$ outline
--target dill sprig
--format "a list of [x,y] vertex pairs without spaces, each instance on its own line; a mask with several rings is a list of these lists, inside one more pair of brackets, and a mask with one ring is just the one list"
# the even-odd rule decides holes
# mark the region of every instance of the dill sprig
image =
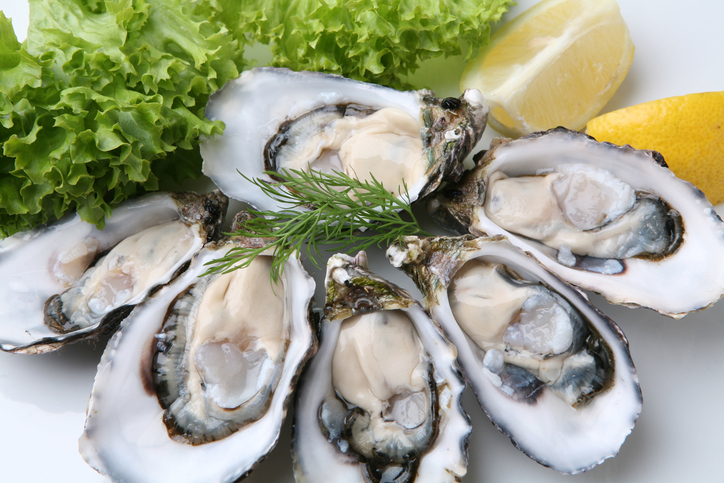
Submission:
[[373,245],[381,247],[408,235],[428,235],[420,227],[410,207],[407,186],[403,184],[402,195],[398,197],[389,191],[373,176],[371,181],[361,181],[339,172],[325,173],[314,170],[308,172],[292,169],[285,169],[280,172],[270,171],[264,173],[280,181],[271,183],[258,179],[251,179],[242,174],[247,180],[261,188],[265,194],[286,207],[279,211],[264,211],[248,210],[257,217],[248,220],[233,236],[263,238],[268,240],[268,245],[261,247],[233,247],[226,255],[211,262],[207,273],[228,272],[248,266],[258,255],[272,248],[274,253],[271,275],[272,280],[275,284],[284,270],[285,263],[294,253],[298,258],[303,251],[316,267],[320,267],[323,246],[325,251],[344,251],[348,253],[366,249]]

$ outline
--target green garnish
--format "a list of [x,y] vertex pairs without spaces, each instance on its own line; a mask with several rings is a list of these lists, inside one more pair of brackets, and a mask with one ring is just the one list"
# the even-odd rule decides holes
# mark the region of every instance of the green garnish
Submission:
[[259,217],[247,221],[233,236],[269,238],[269,245],[254,248],[236,247],[230,250],[226,256],[212,261],[207,274],[220,272],[225,273],[248,266],[257,256],[271,247],[274,253],[271,276],[273,283],[277,282],[284,269],[285,262],[295,253],[298,258],[303,251],[318,269],[322,258],[321,245],[328,245],[324,251],[344,251],[348,253],[358,250],[364,250],[373,245],[380,247],[407,235],[429,235],[421,229],[408,202],[409,196],[405,185],[400,197],[394,195],[373,177],[370,182],[358,180],[340,172],[330,174],[317,171],[286,170],[279,172],[269,171],[264,173],[281,180],[277,183],[269,183],[261,180],[244,177],[262,189],[266,195],[289,207],[279,211],[249,211]]
[[471,58],[489,39],[492,23],[497,21],[513,2],[509,0],[419,0],[412,2],[385,2],[377,0],[326,0],[322,2],[314,0],[246,0],[242,2],[231,0],[221,0],[224,10],[230,14],[233,6],[235,15],[225,17],[226,24],[236,37],[271,45],[272,56],[271,65],[298,70],[321,71],[398,88],[410,88],[409,74],[417,69],[424,60],[464,54],[466,59]]
[[176,0],[30,0],[28,41],[18,42],[9,19],[0,13],[0,238],[60,217],[68,211],[77,211],[83,220],[103,226],[104,217],[110,215],[112,207],[132,196],[159,188],[159,183],[201,176],[201,159],[197,148],[199,137],[222,134],[223,124],[204,118],[204,108],[210,94],[235,77],[243,67],[242,40],[236,38],[217,20],[221,13],[216,2]]

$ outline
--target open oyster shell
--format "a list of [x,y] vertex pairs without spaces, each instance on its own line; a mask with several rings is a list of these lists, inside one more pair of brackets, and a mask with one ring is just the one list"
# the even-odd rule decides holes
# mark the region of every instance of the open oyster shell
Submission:
[[467,440],[471,425],[459,402],[464,387],[455,360],[455,349],[408,293],[366,270],[366,254],[362,252],[355,258],[335,254],[328,262],[326,282],[327,301],[320,336],[320,349],[304,373],[297,397],[293,442],[294,471],[297,482],[343,481],[348,482],[458,482],[467,471]]
[[479,235],[505,235],[514,244],[530,254],[568,283],[602,294],[610,303],[647,307],[676,318],[711,305],[724,294],[724,238],[724,224],[702,192],[689,183],[675,177],[658,153],[596,142],[593,138],[574,131],[559,128],[514,140],[496,139],[475,168],[459,182],[429,202],[428,207],[433,216],[447,226]]
[[566,474],[582,472],[617,454],[641,411],[642,399],[638,380],[625,337],[617,325],[588,303],[584,294],[563,282],[534,259],[511,244],[503,236],[474,238],[466,236],[429,238],[405,237],[402,242],[391,246],[387,253],[391,263],[411,276],[423,293],[425,307],[455,345],[464,374],[488,417],[522,451],[538,462]]
[[0,242],[0,267],[4,275],[0,285],[0,349],[7,351],[38,353],[51,351],[73,341],[95,337],[114,329],[123,317],[155,288],[168,282],[187,266],[192,257],[207,241],[217,237],[229,200],[216,190],[204,196],[191,193],[156,193],[125,202],[113,210],[102,231],[81,220],[77,214],[66,217],[57,222],[14,235]]
[[143,304],[136,307],[110,341],[101,359],[88,408],[85,429],[79,443],[81,455],[94,468],[115,481],[232,482],[245,477],[276,445],[291,395],[304,362],[314,353],[316,342],[309,319],[314,283],[296,258],[288,261],[279,283],[273,287],[270,282],[270,254],[261,254],[249,267],[226,274],[198,277],[207,270],[205,265],[239,244],[262,246],[264,240],[239,238],[208,245],[196,256],[188,270],[172,283],[162,288]]
[[475,90],[468,90],[459,98],[436,99],[430,90],[403,92],[334,75],[265,67],[246,71],[211,96],[205,114],[211,120],[222,120],[226,125],[223,135],[206,139],[201,145],[204,171],[228,197],[246,202],[261,210],[280,210],[280,205],[243,177],[273,182],[263,171],[290,168],[305,170],[313,169],[325,172],[339,171],[360,179],[368,179],[370,173],[392,192],[399,194],[405,182],[411,202],[433,191],[444,180],[457,180],[463,172],[462,162],[480,138],[486,124],[488,108],[481,94]]

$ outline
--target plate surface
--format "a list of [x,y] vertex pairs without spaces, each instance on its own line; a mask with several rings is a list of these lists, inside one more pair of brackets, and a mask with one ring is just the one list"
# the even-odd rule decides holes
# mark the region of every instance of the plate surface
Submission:
[[[644,395],[644,407],[637,424],[618,456],[581,475],[567,478],[541,466],[517,451],[489,422],[468,390],[463,403],[474,424],[469,446],[470,464],[464,482],[491,482],[638,482],[718,481],[721,477],[720,457],[724,450],[724,412],[720,411],[724,393],[724,302],[676,321],[643,309],[631,310],[606,304],[601,297],[593,296],[592,301],[619,324],[628,337]],[[103,351],[104,341],[76,344],[53,354],[28,356],[0,353],[0,412],[3,416],[3,437],[0,441],[0,479],[4,481],[45,481],[83,483],[108,481],[85,464],[77,450],[77,439],[83,430],[84,414],[97,363]],[[629,74],[603,112],[660,98],[697,92],[724,90],[724,65],[722,61],[724,2],[643,0],[619,2],[637,50]],[[245,482],[293,483],[290,449],[290,423],[286,421],[278,447]],[[457,85],[464,63],[460,58],[428,61],[414,79],[434,89],[439,96],[460,95]],[[0,9],[12,19],[21,41],[27,28],[27,2],[23,0],[0,0]],[[388,266],[380,250],[370,252],[370,268],[419,295],[405,276]],[[520,0],[500,22],[498,27],[537,2]],[[489,128],[477,149],[485,149],[496,134]],[[724,205],[717,206],[720,215],[724,214]],[[319,284],[323,273],[315,272]],[[317,300],[322,300],[322,291],[318,289]]]

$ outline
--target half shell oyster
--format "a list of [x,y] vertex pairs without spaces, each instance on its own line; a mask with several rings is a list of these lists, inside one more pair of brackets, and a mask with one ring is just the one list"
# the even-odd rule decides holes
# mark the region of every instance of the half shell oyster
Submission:
[[463,172],[462,162],[481,136],[487,120],[487,106],[477,90],[468,90],[459,98],[436,99],[430,90],[402,92],[329,74],[302,72],[266,67],[246,71],[210,97],[205,116],[212,120],[223,120],[226,125],[224,134],[205,140],[200,147],[204,161],[203,170],[225,194],[262,210],[279,210],[280,206],[244,177],[273,182],[264,172],[286,169],[315,170],[330,173],[336,170],[365,181],[372,175],[392,192],[399,195],[405,183],[411,202],[435,190],[443,180],[457,180]]
[[475,168],[458,184],[429,202],[430,213],[444,224],[477,235],[505,235],[515,245],[530,253],[568,283],[602,294],[610,303],[647,307],[676,318],[711,305],[724,294],[724,238],[724,224],[702,192],[689,183],[675,177],[658,153],[596,142],[593,138],[574,131],[559,128],[546,132],[533,134],[517,140],[496,139]]
[[143,304],[136,307],[110,341],[100,363],[88,408],[85,429],[79,444],[81,455],[94,468],[116,481],[233,482],[248,474],[275,446],[297,378],[305,361],[314,353],[316,342],[309,319],[314,283],[297,259],[289,259],[277,285],[270,284],[271,254],[261,254],[249,267],[229,273],[199,277],[206,269],[205,264],[223,255],[235,245],[263,246],[263,240],[238,238],[207,246],[196,257],[187,271],[175,281],[161,289]]
[[455,363],[455,350],[421,308],[405,291],[375,276],[366,270],[366,255],[361,251],[355,259],[339,254],[330,258],[327,269],[325,317],[322,322],[320,349],[305,371],[297,397],[293,443],[294,475],[298,482],[342,481],[349,482],[457,482],[467,471],[467,439],[471,425],[459,403],[464,386]]
[[584,471],[615,455],[632,429],[641,410],[642,400],[638,380],[625,337],[617,325],[588,303],[586,296],[562,281],[503,237],[477,238],[467,236],[458,238],[440,237],[425,239],[405,237],[401,243],[388,248],[388,255],[393,265],[406,271],[423,291],[425,307],[455,345],[464,374],[487,415],[502,432],[510,436],[516,446],[533,459],[562,473],[573,474]]
[[193,255],[209,240],[217,237],[229,200],[217,190],[202,197],[193,193],[157,193],[126,202],[115,209],[102,230],[80,220],[78,215],[68,216],[57,222],[14,235],[0,242],[0,266],[5,276],[0,284],[0,348],[7,351],[34,353],[51,351],[73,341],[97,336],[114,329],[122,318],[157,286],[165,284],[185,269]]

